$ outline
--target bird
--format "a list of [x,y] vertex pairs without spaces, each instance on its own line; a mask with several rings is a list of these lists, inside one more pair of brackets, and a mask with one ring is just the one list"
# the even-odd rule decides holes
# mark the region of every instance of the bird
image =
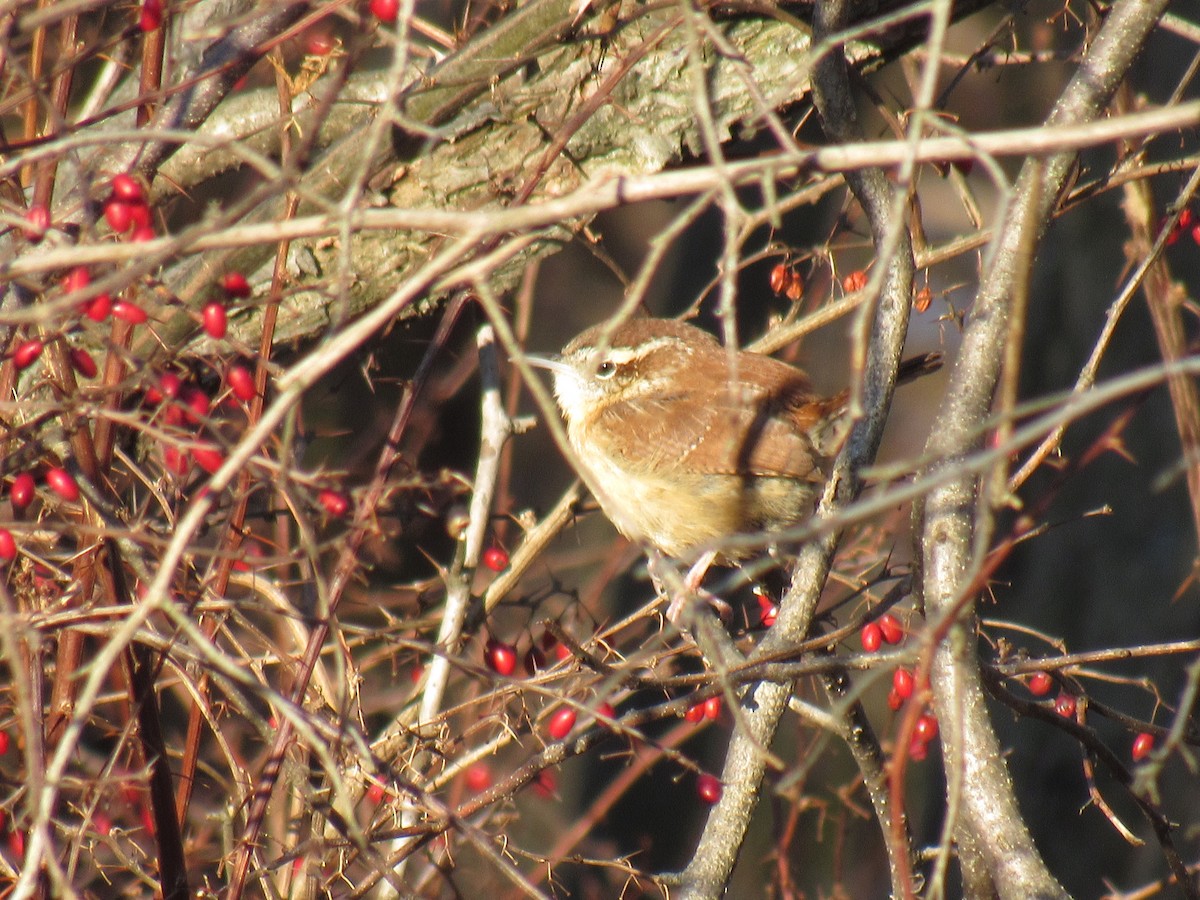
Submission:
[[[729,543],[735,535],[763,535],[765,542],[809,519],[849,425],[847,390],[825,397],[815,391],[806,375],[794,365],[751,351],[726,349],[710,333],[682,321],[649,317],[590,327],[571,340],[556,357],[529,357],[530,364],[551,370],[556,399],[573,453],[590,473],[600,507],[621,533],[667,557],[683,560],[700,555],[686,583],[694,589],[712,561],[733,563],[749,554],[745,542]],[[927,353],[902,364],[901,378],[915,377],[940,366],[940,355]]]

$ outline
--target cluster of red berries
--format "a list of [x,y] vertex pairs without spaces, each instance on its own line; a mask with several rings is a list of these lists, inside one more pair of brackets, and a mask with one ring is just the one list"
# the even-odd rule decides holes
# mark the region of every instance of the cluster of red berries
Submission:
[[[1053,690],[1055,683],[1054,678],[1047,671],[1035,671],[1029,677],[1027,683],[1028,690],[1036,697],[1045,697]],[[1137,763],[1143,760],[1153,751],[1155,744],[1154,735],[1148,732],[1141,732],[1135,736],[1130,753],[1132,760]],[[1065,718],[1074,718],[1078,707],[1078,701],[1075,695],[1064,689],[1055,697],[1053,705],[1054,711]]]
[[860,640],[864,651],[868,653],[874,653],[879,650],[883,642],[893,645],[899,644],[903,641],[905,634],[903,627],[895,616],[890,613],[885,613],[877,619],[863,625],[860,631]]
[[1200,223],[1196,222],[1194,214],[1190,208],[1185,208],[1180,213],[1178,219],[1167,236],[1166,245],[1174,245],[1186,231],[1196,244],[1200,246]]
[[772,269],[769,276],[769,287],[776,296],[785,296],[790,300],[794,302],[799,300],[803,297],[804,287],[803,279],[793,265],[786,263],[778,263]]
[[[578,719],[578,713],[575,707],[569,706],[560,706],[550,717],[546,727],[546,734],[551,740],[556,741],[566,738],[574,727]],[[606,701],[596,707],[595,718],[604,723],[609,723],[616,718],[615,708]]]
[[[1054,679],[1048,672],[1040,671],[1032,673],[1027,684],[1029,690],[1034,696],[1041,697],[1048,695],[1055,685]],[[1065,718],[1073,718],[1077,710],[1077,697],[1066,689],[1060,691],[1054,700],[1054,709],[1057,714]]]
[[112,231],[117,234],[128,235],[131,241],[144,241],[154,239],[156,235],[152,225],[152,216],[141,184],[132,176],[126,173],[121,173],[113,177],[110,184],[110,194],[104,205],[104,217]]
[[[903,624],[891,613],[885,613],[876,619],[863,625],[860,631],[860,639],[864,652],[876,653],[885,642],[890,645],[897,645],[904,641],[906,634]],[[939,733],[938,720],[932,710],[926,710],[918,718],[909,743],[908,755],[912,760],[921,761],[927,757],[929,746]],[[893,673],[892,683],[887,700],[890,709],[897,712],[918,691],[917,676],[915,671],[899,666]]]
[[[68,503],[78,502],[81,495],[79,484],[73,475],[66,469],[60,466],[51,466],[45,470],[43,477],[46,487],[61,500]],[[30,472],[19,472],[13,478],[9,488],[9,501],[14,515],[19,516],[33,503],[36,493],[36,480]],[[0,527],[0,564],[8,564],[16,558],[18,549],[15,537],[8,528]]]
[[[161,373],[143,392],[143,402],[160,414],[165,425],[178,430],[188,426],[204,428],[214,424],[210,419],[212,399],[200,385],[187,383],[179,373],[169,370]],[[190,431],[163,445],[162,458],[165,471],[179,478],[186,476],[194,463],[212,475],[222,466],[226,458],[215,442]],[[227,329],[227,302],[251,296],[250,284],[240,272],[228,272],[219,280],[223,298],[207,303],[200,318],[205,332],[214,339],[224,339]],[[105,214],[115,231],[127,227],[127,216],[141,216],[140,209],[149,221],[141,188],[130,176],[120,175],[113,179]],[[111,317],[134,326],[148,322],[147,312],[134,302],[103,293],[77,304],[82,317],[100,324]],[[253,370],[237,361],[226,367],[223,380],[231,396],[242,403],[250,403],[261,393]],[[17,370],[26,370],[42,357],[46,342],[41,338],[16,339],[7,356]],[[78,498],[78,488],[67,471],[53,467],[46,474],[48,488],[70,503]],[[317,501],[330,517],[340,518],[349,511],[349,499],[339,491],[325,488],[318,493]],[[87,379],[95,378],[100,371],[93,357],[83,347],[70,347],[67,355],[75,371]],[[85,291],[91,285],[91,272],[82,265],[71,270],[61,282],[66,296]],[[14,478],[12,495],[15,512],[33,500],[32,476],[27,475]],[[6,528],[0,531],[0,562],[10,562],[16,555],[15,540]]]
[[720,695],[714,695],[689,707],[684,715],[686,721],[697,724],[706,719],[715,721],[720,717],[722,709],[722,700]]
[[[119,173],[109,181],[109,193],[103,204],[103,215],[111,230],[116,234],[126,236],[133,242],[151,240],[156,236],[152,223],[152,216],[142,185],[135,177],[127,173]],[[39,243],[51,227],[51,215],[48,207],[40,203],[29,206],[25,214],[22,229],[25,238],[32,243]]]
[[913,730],[908,749],[908,757],[919,762],[927,758],[929,745],[937,738],[939,731],[938,719],[931,711],[926,711],[919,716]]
[[868,282],[868,277],[866,272],[862,270],[855,270],[844,277],[842,283],[843,288],[846,293],[853,293],[865,288]]
[[[128,233],[133,241],[154,238],[150,212],[141,184],[129,174],[118,174],[109,183],[109,195],[104,205],[105,218],[116,233]],[[77,304],[82,317],[100,324],[111,318],[135,326],[145,323],[148,319],[146,311],[133,301],[121,298],[113,299],[109,293],[100,293]],[[18,372],[27,369],[40,359],[45,348],[46,337],[28,337],[17,335],[6,355]],[[76,373],[88,379],[95,378],[100,370],[89,352],[81,347],[69,347],[68,358]],[[26,215],[26,236],[33,240],[40,240],[50,225],[49,211],[39,205],[30,208]],[[76,266],[62,280],[63,293],[68,296],[86,291],[91,283],[91,272],[85,266]]]
[[[180,375],[172,371],[165,371],[144,391],[143,399],[149,406],[162,408],[165,425],[178,428],[186,424],[203,427],[210,424],[211,398],[200,386],[184,383]],[[211,475],[224,464],[225,456],[214,442],[202,439],[197,435],[188,435],[176,443],[167,444],[163,451],[164,469],[178,477],[186,477],[193,461]],[[227,301],[248,297],[251,292],[247,281],[241,273],[225,273],[220,282],[225,300],[213,300],[204,307],[201,317],[204,332],[214,339],[223,339],[227,330]],[[229,365],[224,372],[224,382],[231,396],[242,403],[250,403],[260,394],[255,375],[246,365],[236,362]],[[333,512],[341,505],[333,501],[336,493],[328,499],[323,491],[319,498],[322,506],[333,515],[345,514]]]
[[[515,674],[518,658],[518,651],[514,645],[489,637],[484,646],[484,661],[488,668],[500,675],[507,677]],[[563,661],[571,657],[570,650],[547,631],[542,636],[540,649],[535,643],[531,646],[525,657],[525,668],[528,675],[533,676],[545,666],[548,655],[553,655],[556,661]]]

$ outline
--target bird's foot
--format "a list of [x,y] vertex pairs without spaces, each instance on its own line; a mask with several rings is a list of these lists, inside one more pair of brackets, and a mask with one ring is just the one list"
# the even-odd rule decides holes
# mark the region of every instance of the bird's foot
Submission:
[[668,621],[682,629],[686,629],[691,605],[696,599],[711,607],[723,622],[727,623],[732,617],[732,607],[725,601],[700,586],[717,554],[711,551],[701,556],[681,580],[679,574],[661,554],[652,554],[649,567],[651,578],[659,595],[671,598],[665,614]]

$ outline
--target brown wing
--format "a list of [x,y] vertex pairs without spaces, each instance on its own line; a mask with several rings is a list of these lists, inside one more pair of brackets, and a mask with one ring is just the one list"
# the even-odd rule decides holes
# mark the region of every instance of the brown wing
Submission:
[[820,482],[826,460],[815,449],[823,421],[845,403],[842,397],[822,399],[814,395],[800,371],[769,357],[744,355],[740,358],[737,382],[730,383],[722,352],[720,365],[697,365],[692,376],[674,392],[629,400],[616,405],[605,414],[620,420],[627,434],[637,434],[641,452],[651,451],[642,461],[648,470],[677,466],[683,460],[695,472],[784,477]]

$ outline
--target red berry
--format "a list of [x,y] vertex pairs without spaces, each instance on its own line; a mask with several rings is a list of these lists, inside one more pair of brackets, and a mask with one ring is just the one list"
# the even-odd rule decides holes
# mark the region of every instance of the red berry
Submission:
[[489,668],[503,676],[511,676],[516,669],[517,659],[516,651],[513,646],[490,638],[485,647],[485,659]]
[[713,721],[719,719],[722,708],[722,703],[720,695],[715,695],[707,699],[704,703],[704,716]]
[[36,489],[35,481],[33,475],[27,472],[21,472],[14,477],[10,490],[10,502],[14,510],[22,510],[28,507],[33,501]]
[[890,613],[886,613],[877,620],[880,628],[883,639],[886,643],[894,645],[900,643],[904,638],[904,631],[900,623],[894,615]]
[[373,805],[377,805],[383,800],[385,793],[384,785],[377,781],[372,780],[369,785],[366,794],[368,801]]
[[778,607],[764,589],[759,586],[755,586],[753,593],[760,609],[760,622],[763,627],[768,628],[774,625],[778,615]]
[[245,298],[250,296],[252,292],[246,277],[239,272],[228,272],[221,279],[221,287],[228,296],[235,298]]
[[309,28],[304,37],[305,52],[309,55],[316,56],[325,56],[332,52],[335,46],[335,39],[333,34],[323,22]]
[[157,236],[153,228],[147,224],[134,229],[129,238],[130,242],[145,242],[154,240]]
[[200,467],[210,474],[215,474],[223,464],[225,460],[224,456],[214,445],[204,445],[192,448],[191,453],[194,460]]
[[139,306],[131,302],[123,300],[117,300],[112,305],[112,315],[116,318],[134,325],[146,322],[148,317],[145,311]]
[[227,332],[227,314],[225,306],[221,303],[214,301],[205,306],[202,313],[203,327],[206,333],[211,337],[218,340],[224,338]]
[[163,18],[163,9],[161,0],[143,0],[138,25],[139,29],[144,32],[152,32],[161,27]]
[[492,783],[492,774],[488,765],[482,762],[476,762],[467,768],[464,774],[464,778],[467,788],[474,793],[479,793],[488,789]]
[[152,224],[152,218],[150,208],[143,203],[138,203],[134,204],[130,204],[130,211],[133,225],[138,228],[149,228]]
[[134,204],[118,200],[112,199],[105,204],[104,215],[109,226],[114,232],[122,234],[130,230],[134,223]]
[[1131,750],[1131,757],[1134,762],[1139,762],[1143,760],[1151,753],[1154,748],[1155,739],[1153,735],[1149,733],[1144,732],[1138,734],[1134,739]]
[[803,297],[804,291],[804,283],[799,273],[791,270],[784,291],[786,298],[794,302],[798,301]]
[[699,723],[704,719],[705,713],[705,702],[700,702],[688,708],[684,715],[685,720],[691,723]]
[[914,690],[915,682],[914,676],[909,670],[902,668],[897,668],[893,674],[893,689],[901,699],[906,699],[912,696]]
[[71,270],[65,278],[63,282],[64,291],[69,294],[86,288],[90,283],[90,273],[86,267],[80,266]]
[[898,693],[894,687],[888,691],[887,702],[890,709],[897,712],[903,705],[906,699]]
[[576,711],[570,707],[561,707],[551,717],[547,729],[547,733],[552,740],[561,740],[567,736],[575,725],[577,717]]
[[184,412],[186,420],[191,424],[201,424],[211,411],[211,399],[201,388],[194,386],[189,386],[180,391],[180,398],[184,405]]
[[92,356],[84,349],[79,347],[70,349],[69,354],[70,362],[75,370],[84,377],[89,379],[95,378],[98,373],[98,367]]
[[1200,225],[1196,225],[1191,229],[1190,234],[1192,238],[1194,243],[1200,245]]
[[144,204],[145,196],[142,187],[134,177],[126,173],[120,173],[113,177],[111,183],[111,193],[113,198],[119,201],[132,204]]
[[[152,388],[147,391],[147,401],[154,403],[162,402],[163,397],[174,400],[179,396],[182,389],[182,380],[179,375],[172,371],[168,371],[163,373],[159,380],[157,388]],[[158,396],[152,396],[155,392]]]
[[93,825],[98,834],[105,836],[111,834],[112,822],[108,815],[98,810],[93,816]]
[[843,280],[843,288],[848,293],[852,293],[860,290],[864,288],[868,281],[866,272],[862,270],[857,270],[847,275]]
[[17,547],[14,536],[7,528],[0,527],[0,563],[7,564],[17,557]]
[[23,229],[26,239],[33,243],[41,241],[49,227],[51,222],[50,213],[47,207],[39,204],[29,207],[24,216],[25,224]]
[[917,720],[914,731],[914,738],[925,744],[930,743],[939,734],[939,727],[937,718],[931,713],[924,713]]
[[1191,208],[1184,208],[1181,212],[1178,219],[1178,227],[1185,228],[1192,224],[1194,216]]
[[62,499],[68,502],[78,501],[80,494],[79,486],[75,479],[66,469],[59,467],[52,467],[46,473],[45,478],[48,487]]
[[495,572],[500,572],[509,566],[509,558],[507,553],[501,548],[497,546],[491,546],[485,550],[482,557],[482,561],[485,567]]
[[1054,708],[1056,713],[1065,718],[1071,718],[1075,715],[1077,704],[1076,698],[1071,694],[1063,692],[1059,694],[1055,701]]
[[553,797],[557,789],[557,779],[555,774],[548,770],[541,770],[534,779],[532,785],[535,793],[544,798],[548,799]]
[[84,314],[93,321],[100,322],[104,321],[110,314],[113,307],[113,303],[109,294],[103,293],[88,301],[84,307]]
[[922,741],[914,735],[910,742],[908,755],[910,759],[920,762],[926,759],[928,754],[928,744]]
[[698,776],[696,787],[698,795],[702,801],[710,805],[718,802],[721,798],[723,791],[723,786],[718,778],[708,773],[703,773]]
[[162,392],[163,396],[168,398],[168,400],[174,400],[184,388],[184,380],[173,372],[162,372],[162,378],[158,379],[158,387]]
[[605,701],[597,708],[596,713],[597,717],[603,720],[612,720],[617,718],[617,712],[610,702]]
[[38,339],[30,339],[18,345],[12,353],[12,358],[17,369],[22,370],[33,364],[41,355],[44,349],[44,343]]
[[777,295],[781,295],[789,280],[789,274],[788,267],[783,263],[778,263],[772,269],[769,276],[769,286],[772,292]]
[[255,398],[256,392],[255,378],[248,368],[239,364],[235,364],[229,367],[226,374],[226,381],[234,395],[243,402],[249,402]]
[[9,848],[13,856],[19,859],[23,858],[25,854],[25,832],[18,829],[9,833],[8,840]]
[[882,643],[882,632],[878,622],[869,622],[862,626],[860,634],[861,645],[864,651],[868,653],[874,653],[879,650]]
[[345,495],[337,491],[329,489],[324,489],[318,493],[318,501],[329,516],[339,518],[345,515],[349,509],[349,500]]
[[176,446],[169,445],[164,448],[163,455],[165,470],[177,477],[184,477],[190,469],[191,461],[187,453]]
[[1037,671],[1032,674],[1029,679],[1028,686],[1029,691],[1035,696],[1044,696],[1049,693],[1053,686],[1053,678],[1049,673],[1042,671]]
[[386,23],[392,23],[398,18],[399,4],[398,0],[370,0],[369,5],[370,12],[380,21]]

